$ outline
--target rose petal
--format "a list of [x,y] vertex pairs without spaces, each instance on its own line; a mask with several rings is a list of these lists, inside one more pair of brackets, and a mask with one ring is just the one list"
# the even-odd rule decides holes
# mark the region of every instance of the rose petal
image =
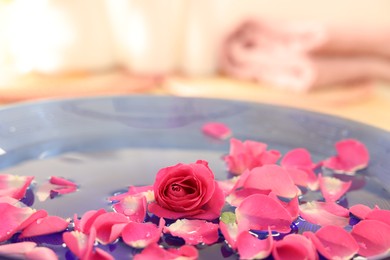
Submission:
[[124,215],[119,213],[113,212],[107,212],[99,215],[93,223],[92,228],[96,230],[96,240],[103,244],[108,244],[114,242],[120,235],[124,227],[130,220]]
[[303,219],[314,224],[323,226],[330,225],[334,225],[344,227],[348,225],[349,221],[348,214],[349,216],[349,211],[341,206],[333,202],[325,202],[311,201],[313,202],[308,202],[304,204],[299,205],[300,214]]
[[92,210],[85,212],[80,221],[77,219],[77,215],[75,215],[74,220],[74,230],[82,232],[88,235],[90,232],[90,230],[97,217],[107,212],[105,209],[101,209],[99,210]]
[[202,131],[204,134],[217,139],[221,139],[221,140],[229,138],[232,134],[232,132],[228,126],[222,123],[218,122],[208,122],[202,126]]
[[21,208],[7,203],[0,203],[0,212],[2,212],[0,226],[0,242],[6,241],[10,238],[17,232],[22,230],[37,219],[47,216],[47,212],[43,210],[37,211],[28,207]]
[[36,236],[50,234],[63,231],[64,230],[68,227],[69,223],[70,222],[66,220],[57,216],[46,216],[46,217],[38,219],[34,222],[27,226],[22,232],[20,236],[20,238]]
[[314,168],[316,164],[312,162],[311,155],[305,148],[297,148],[287,152],[282,159],[280,163],[281,165],[286,167],[290,166],[291,167],[295,167],[299,169],[306,168],[312,169]]
[[208,245],[215,243],[218,239],[218,225],[213,223],[202,220],[197,220],[179,219],[169,226],[164,228],[164,233],[169,233],[175,236],[183,238],[188,245],[196,245],[200,243],[204,243]]
[[172,249],[166,250],[158,245],[159,244],[154,243],[145,248],[141,253],[134,256],[134,260],[152,260],[159,259],[163,260],[184,259],[193,260],[198,259],[198,251],[192,246],[185,245],[177,249]]
[[31,183],[34,178],[33,176],[21,176],[6,174],[0,174],[0,197],[4,196],[8,196],[14,198],[18,200],[22,199],[25,195],[27,189]]
[[223,192],[224,196],[226,196],[232,192],[239,178],[239,176],[235,176],[235,177],[224,180],[217,180],[218,185],[221,189]]
[[272,254],[275,260],[280,260],[284,259],[288,260],[293,259],[317,259],[319,258],[315,248],[311,241],[302,235],[296,234],[291,234],[283,238],[283,240],[275,241],[273,249]]
[[113,201],[118,201],[130,195],[143,195],[145,196],[148,203],[153,201],[155,200],[154,195],[153,186],[151,185],[147,185],[149,186],[130,186],[127,192],[112,196],[108,198],[108,200]]
[[275,164],[280,157],[280,152],[275,150],[266,151],[267,146],[266,144],[254,141],[248,140],[244,142],[234,138],[230,138],[230,150],[229,154],[224,159],[227,164],[229,171],[233,174],[239,175],[243,173],[247,169],[251,170],[251,169],[267,164]]
[[265,259],[271,254],[273,246],[273,240],[271,231],[269,229],[269,233],[267,238],[261,240],[251,234],[247,231],[240,233],[237,238],[237,250],[240,256],[240,259]]
[[387,210],[375,208],[366,215],[365,219],[370,220],[377,220],[387,224],[390,226],[390,210]]
[[[274,231],[287,233],[291,230],[290,226],[293,220],[289,212],[282,205],[272,198],[265,195],[256,194],[250,196],[243,200],[241,204],[237,207],[236,212],[237,221],[240,231],[249,230],[249,229],[258,230],[268,230],[269,227]],[[254,207],[254,205],[262,205],[258,207]]]
[[54,260],[58,259],[55,253],[51,249],[44,247],[37,247],[36,242],[29,242],[25,241],[27,242],[23,242],[1,245],[0,246],[0,257],[5,257],[15,259],[31,259]]
[[334,177],[326,176],[323,177],[320,173],[318,177],[320,189],[323,196],[326,201],[334,202],[341,198],[349,189],[351,187],[352,181],[345,182],[338,179]]
[[367,167],[369,160],[369,153],[365,145],[357,140],[353,139],[348,139],[337,142],[335,146],[337,153],[337,155],[333,157],[328,158],[323,162],[323,166],[331,169],[338,173],[354,174],[356,171]]
[[363,220],[353,226],[351,234],[357,242],[359,246],[359,254],[365,257],[370,257],[390,252],[390,226],[387,224],[377,220]]
[[143,194],[140,194],[136,195],[129,195],[119,201],[119,203],[114,204],[113,207],[116,212],[126,215],[132,221],[139,222],[143,222],[146,216],[147,209],[146,211],[147,203],[146,198]]
[[286,202],[279,199],[276,194],[271,192],[268,196],[271,198],[272,198],[282,205],[282,206],[286,208],[286,209],[290,214],[292,218],[293,219],[294,219],[298,218],[299,214],[299,201],[298,196],[295,197],[290,200],[291,201]]
[[356,204],[358,205],[351,206],[349,209],[350,213],[354,215],[356,217],[360,219],[365,219],[368,213],[372,211],[373,210],[369,207],[365,205],[361,204]]
[[238,207],[241,202],[246,198],[250,196],[256,194],[260,194],[267,195],[272,191],[268,190],[262,190],[251,188],[245,188],[243,189],[237,190],[233,192],[228,196],[227,196],[225,200],[231,205],[237,207]]
[[293,198],[297,196],[300,191],[294,183],[288,174],[285,169],[277,165],[266,165],[252,169],[244,184],[244,188],[252,188],[262,190],[270,190],[279,196],[287,198]]
[[67,232],[63,233],[63,240],[66,245],[73,254],[77,257],[81,259],[89,252],[92,251],[93,244],[95,240],[95,234],[94,230],[90,235],[87,235],[78,231],[70,231],[72,232]]
[[236,243],[238,235],[238,227],[237,223],[226,223],[222,221],[220,221],[219,226],[221,232],[223,236],[228,244],[232,249],[236,249],[237,248]]
[[325,226],[319,229],[315,234],[311,232],[304,232],[304,235],[310,239],[313,243],[321,255],[328,259],[343,259],[347,260],[352,258],[358,252],[359,248],[357,243],[351,234],[344,229],[338,226],[328,225],[330,226]]
[[55,194],[66,194],[74,192],[77,190],[77,185],[74,183],[70,181],[60,177],[55,176],[51,176],[49,182],[43,184],[39,186],[38,190],[36,192],[36,197],[37,195],[39,201],[44,201],[50,196],[54,193]]
[[130,222],[123,228],[122,233],[122,237],[124,242],[128,245],[135,248],[144,248],[150,245],[158,242],[161,236],[163,228],[165,224],[164,218],[160,218],[160,222],[158,227],[152,223],[144,223]]

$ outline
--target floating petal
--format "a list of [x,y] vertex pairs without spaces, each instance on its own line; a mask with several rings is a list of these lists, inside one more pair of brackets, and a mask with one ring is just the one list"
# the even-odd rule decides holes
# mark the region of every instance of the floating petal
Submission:
[[0,197],[4,196],[8,196],[14,198],[18,200],[22,199],[25,195],[27,189],[31,183],[34,178],[33,176],[20,176],[8,174],[0,174]]
[[55,176],[51,176],[49,182],[40,185],[36,193],[36,197],[37,196],[39,201],[45,201],[48,197],[53,195],[54,194],[66,194],[74,192],[77,190],[77,185],[74,183],[70,181],[60,177]]
[[375,208],[366,215],[365,219],[370,220],[377,220],[385,223],[389,225],[390,225],[390,210],[387,210]]
[[113,212],[108,212],[98,216],[92,225],[92,228],[96,230],[96,238],[100,243],[104,244],[108,244],[114,242],[120,235],[124,227],[130,220],[124,215],[119,213]]
[[353,236],[342,227],[329,225],[321,228],[315,233],[309,232],[304,232],[304,235],[310,239],[313,243],[321,255],[328,259],[332,259],[347,260],[352,258],[359,251],[359,247]]
[[90,230],[97,217],[107,212],[105,209],[102,209],[98,210],[92,210],[85,212],[80,221],[77,219],[77,215],[75,216],[74,221],[75,227],[73,228],[77,231],[80,231],[88,235],[90,232]]
[[221,232],[229,246],[233,249],[236,249],[236,243],[238,235],[238,228],[237,223],[226,223],[222,221],[220,221],[219,226]]
[[282,159],[280,165],[289,167],[288,166],[300,169],[305,168],[313,169],[316,165],[316,164],[312,162],[311,155],[306,149],[302,148],[297,148],[287,152]]
[[47,216],[47,212],[42,210],[38,211],[28,207],[21,208],[7,203],[0,203],[1,220],[0,225],[0,242],[5,241],[12,237],[13,234],[22,230],[37,219]]
[[27,242],[23,242],[8,244],[0,245],[0,258],[1,256],[13,259],[29,259],[54,260],[58,259],[55,253],[51,249],[44,247],[37,247],[36,242],[29,242],[25,241]]
[[349,221],[348,214],[349,216],[349,211],[341,206],[333,202],[323,202],[311,201],[313,202],[308,202],[304,204],[299,205],[300,214],[302,218],[303,218],[307,221],[320,226],[333,225],[344,227],[348,225]]
[[317,252],[312,242],[308,239],[302,235],[296,234],[291,234],[283,238],[283,240],[275,241],[273,250],[272,255],[275,260],[280,260],[287,259],[285,260],[296,259],[300,259],[317,260],[319,257]]
[[358,170],[365,168],[368,164],[370,156],[366,146],[362,143],[354,139],[348,139],[337,142],[335,146],[338,155],[329,158],[323,161],[323,166],[331,169],[338,173],[354,174]]
[[226,125],[222,123],[218,122],[208,122],[202,126],[202,132],[207,135],[214,138],[223,140],[229,138],[232,134],[232,132],[230,128]]
[[252,188],[262,190],[270,190],[279,196],[287,198],[293,198],[297,196],[300,192],[298,188],[293,181],[285,169],[277,165],[263,165],[265,166],[253,168],[250,173],[246,179],[244,184],[244,188]]
[[123,228],[122,233],[122,237],[124,242],[128,245],[135,248],[144,248],[152,244],[156,244],[160,239],[165,222],[163,218],[160,218],[160,223],[158,227],[152,223],[144,223],[130,222]]
[[165,250],[164,248],[159,246],[158,244],[154,243],[155,244],[151,244],[147,247],[139,254],[135,255],[133,259],[136,260],[153,260],[157,259],[164,260],[171,260],[175,259],[179,260],[180,259],[193,260],[198,259],[198,251],[192,246],[185,245],[177,249],[172,248],[172,249]]
[[147,208],[147,201],[145,196],[141,194],[136,194],[138,195],[129,195],[122,199],[117,203],[113,205],[114,210],[119,213],[126,215],[132,221],[139,222],[143,222],[146,216]]
[[337,178],[328,176],[322,176],[320,173],[318,178],[319,180],[320,189],[323,196],[326,201],[334,202],[341,198],[349,189],[351,187],[352,181],[350,181],[344,182]]
[[218,225],[213,223],[202,220],[197,220],[179,219],[169,226],[164,228],[164,233],[169,233],[175,236],[183,238],[188,245],[196,245],[202,243],[209,245],[217,242],[218,238]]
[[68,227],[69,223],[70,222],[66,220],[57,216],[46,216],[46,217],[38,219],[34,222],[27,226],[22,232],[19,238],[37,236],[43,235],[50,234],[63,231],[64,230]]
[[126,197],[130,195],[141,195],[141,194],[145,196],[148,203],[153,201],[155,200],[154,196],[153,185],[149,185],[147,186],[130,186],[127,192],[112,196],[108,198],[108,200],[113,201],[117,201],[121,200]]
[[[284,207],[276,200],[268,196],[259,194],[255,194],[250,196],[243,200],[241,204],[237,207],[236,212],[237,221],[240,231],[249,230],[249,229],[258,230],[268,230],[269,227],[274,231],[286,233],[291,230],[290,226],[293,219],[288,210]],[[258,205],[260,206],[253,206]]]
[[350,213],[354,215],[356,217],[360,219],[365,219],[368,213],[372,211],[373,210],[369,207],[365,205],[361,204],[356,204],[358,205],[351,206],[349,209]]
[[233,206],[238,207],[241,202],[246,198],[250,196],[256,194],[260,194],[267,195],[272,191],[268,190],[262,190],[251,188],[243,188],[245,189],[240,189],[233,192],[229,195],[226,198],[226,202]]
[[370,257],[379,255],[384,254],[390,252],[390,225],[380,221],[376,220],[363,220],[353,226],[351,234],[357,242],[359,246],[359,254],[365,257]]
[[247,231],[244,231],[238,235],[236,244],[238,253],[240,255],[240,259],[265,259],[271,254],[273,246],[273,240],[271,230],[266,238],[261,240],[256,237]]
[[77,257],[81,259],[87,254],[92,251],[94,240],[95,242],[95,232],[92,232],[91,235],[87,235],[78,231],[70,231],[72,232],[67,232],[63,233],[63,240],[64,242],[72,253]]

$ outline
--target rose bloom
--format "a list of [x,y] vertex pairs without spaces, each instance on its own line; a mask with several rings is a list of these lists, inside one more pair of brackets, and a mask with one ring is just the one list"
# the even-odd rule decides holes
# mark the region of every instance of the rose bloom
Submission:
[[186,218],[210,220],[218,218],[224,205],[224,195],[214,178],[214,174],[210,169],[206,161],[199,160],[195,163],[185,164],[179,164],[161,169],[157,174],[154,185],[155,201],[149,204],[148,208],[150,212],[160,217],[171,219]]

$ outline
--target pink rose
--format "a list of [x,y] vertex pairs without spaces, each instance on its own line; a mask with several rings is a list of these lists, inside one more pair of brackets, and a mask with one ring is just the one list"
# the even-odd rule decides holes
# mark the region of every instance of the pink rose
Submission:
[[211,220],[219,217],[224,203],[224,196],[222,191],[219,187],[214,178],[214,174],[210,169],[206,161],[199,160],[195,163],[185,164],[179,164],[161,169],[157,174],[154,185],[155,201],[149,204],[148,208],[150,212],[160,217],[171,219],[187,218]]

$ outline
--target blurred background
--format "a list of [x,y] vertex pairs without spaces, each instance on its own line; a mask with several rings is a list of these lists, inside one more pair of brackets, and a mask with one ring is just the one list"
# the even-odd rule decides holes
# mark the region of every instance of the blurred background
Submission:
[[[359,102],[373,102],[382,106],[389,101],[387,81],[390,77],[390,0],[332,0],[324,1],[302,0],[245,0],[10,0],[0,0],[0,102],[6,103],[45,98],[116,94],[143,93],[230,98],[294,106],[333,113],[343,104]],[[377,121],[388,120],[387,115],[375,113]],[[355,119],[347,110],[339,114]],[[317,85],[329,90],[315,90]],[[247,21],[254,22],[246,30]],[[367,101],[369,97],[375,97],[375,101]],[[291,94],[298,98],[291,101]]]

